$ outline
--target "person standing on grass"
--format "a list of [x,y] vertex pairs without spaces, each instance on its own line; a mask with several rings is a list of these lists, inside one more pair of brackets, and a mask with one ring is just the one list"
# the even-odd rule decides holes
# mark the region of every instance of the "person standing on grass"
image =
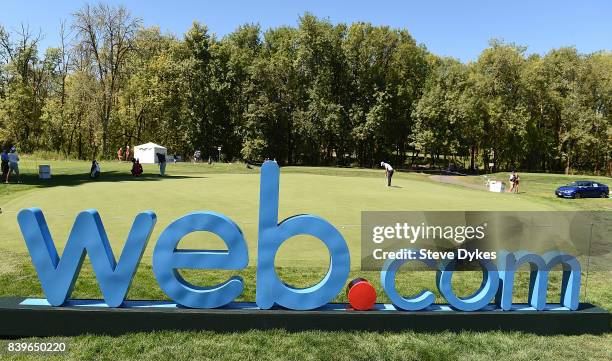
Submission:
[[166,155],[162,153],[157,153],[156,155],[158,159],[159,164],[160,174],[161,177],[165,176],[166,160]]
[[387,180],[387,186],[389,187],[391,186],[391,182],[394,171],[393,167],[389,164],[381,161],[380,166],[385,168],[385,173]]
[[123,154],[122,147],[120,147],[117,152],[117,157],[118,161],[122,162]]
[[9,171],[9,158],[6,149],[3,149],[0,157],[1,159],[1,170],[2,178],[0,179],[6,180],[7,175]]
[[126,146],[125,155],[125,160],[127,161],[131,161],[132,159],[131,155],[130,146],[128,146],[130,145]]
[[8,153],[9,169],[5,179],[5,183],[9,183],[9,179],[12,172],[13,173],[17,176],[17,182],[21,184],[18,162],[19,164],[19,159],[20,160],[15,147],[11,147],[9,155]]
[[518,173],[514,171],[512,173],[514,177],[514,179],[512,185],[512,190],[517,194],[519,193],[519,189],[520,177]]
[[91,168],[90,171],[90,178],[95,179],[99,177],[101,169],[100,171],[100,168],[99,163],[94,159],[92,162]]
[[509,190],[510,193],[518,193],[518,175],[514,169],[509,176],[509,181],[511,186]]

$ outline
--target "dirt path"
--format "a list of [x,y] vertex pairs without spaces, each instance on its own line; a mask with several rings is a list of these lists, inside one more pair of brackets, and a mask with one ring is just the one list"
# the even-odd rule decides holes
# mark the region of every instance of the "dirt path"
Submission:
[[442,183],[458,185],[463,186],[469,188],[481,190],[485,190],[485,188],[481,185],[476,184],[464,181],[462,176],[456,176],[436,175],[432,175],[428,178],[434,181]]

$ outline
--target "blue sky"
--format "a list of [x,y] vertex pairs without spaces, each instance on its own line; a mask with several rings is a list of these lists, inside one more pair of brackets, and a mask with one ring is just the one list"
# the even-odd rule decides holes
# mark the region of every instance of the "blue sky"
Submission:
[[[222,37],[243,23],[259,23],[264,29],[281,25],[296,25],[298,16],[307,11],[321,17],[329,18],[334,23],[341,22],[366,21],[378,25],[387,25],[408,29],[418,42],[426,45],[429,50],[439,55],[452,56],[465,61],[474,60],[492,37],[527,46],[529,53],[545,53],[550,49],[562,46],[574,46],[583,53],[612,49],[612,1],[520,0],[392,1],[334,1],[330,0],[292,1],[268,0],[253,1],[139,0],[103,1],[112,4],[123,4],[136,16],[142,18],[146,26],[159,25],[162,30],[181,36],[195,20],[205,23],[212,32]],[[72,13],[83,5],[85,1],[17,0],[0,0],[0,24],[9,29],[16,29],[22,23],[29,25],[32,30],[41,30],[45,37],[41,44],[44,48],[57,45],[59,24],[62,19],[70,20]]]

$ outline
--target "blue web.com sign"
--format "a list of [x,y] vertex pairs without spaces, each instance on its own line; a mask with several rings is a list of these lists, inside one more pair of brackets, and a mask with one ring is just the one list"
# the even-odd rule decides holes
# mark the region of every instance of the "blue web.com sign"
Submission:
[[[276,305],[295,310],[312,310],[331,302],[345,288],[350,269],[350,256],[346,241],[336,227],[324,219],[314,215],[296,215],[278,223],[280,169],[275,162],[265,162],[261,168],[256,303],[260,309],[270,309]],[[69,299],[86,255],[89,257],[105,302],[109,307],[122,307],[134,276],[156,222],[156,215],[150,211],[137,214],[119,259],[115,258],[98,212],[94,210],[83,211],[77,217],[61,257],[59,256],[42,211],[36,208],[22,209],[17,218],[33,263],[48,301],[52,306],[63,306]],[[240,296],[244,288],[244,281],[238,275],[216,285],[192,285],[179,274],[180,269],[240,270],[248,266],[249,258],[245,238],[239,226],[226,216],[212,211],[201,211],[188,214],[171,223],[160,235],[153,252],[153,271],[161,289],[179,305],[192,308],[216,308],[225,306]],[[396,274],[401,266],[411,261],[420,262],[437,269],[436,284],[439,292],[454,310],[473,311],[484,308],[494,299],[502,310],[511,310],[515,273],[524,264],[531,265],[529,302],[537,311],[545,308],[549,273],[557,266],[561,266],[562,278],[561,305],[573,311],[578,307],[581,278],[581,267],[578,258],[560,251],[538,254],[518,250],[513,252],[499,251],[496,255],[497,263],[479,259],[483,277],[482,284],[473,295],[463,298],[454,294],[450,283],[457,263],[451,259],[438,260],[426,257],[387,259],[381,264],[381,285],[396,309],[410,311],[426,309],[436,301],[432,290],[425,290],[413,297],[404,297],[396,290]],[[278,249],[288,239],[298,235],[309,235],[320,239],[329,250],[330,265],[325,277],[318,283],[308,288],[296,288],[284,283],[275,272],[274,262]],[[210,232],[220,237],[226,244],[227,250],[182,250],[177,247],[182,238],[191,233],[201,231]]]

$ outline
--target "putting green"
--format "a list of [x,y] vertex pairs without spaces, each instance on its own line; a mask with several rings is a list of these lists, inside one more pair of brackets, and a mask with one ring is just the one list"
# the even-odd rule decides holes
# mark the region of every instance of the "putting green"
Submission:
[[[259,174],[255,171],[246,174],[197,172],[198,166],[184,165],[170,165],[168,172],[174,176],[162,179],[151,177],[136,181],[130,178],[107,181],[102,180],[40,188],[20,194],[2,205],[3,213],[0,217],[0,247],[25,252],[25,246],[16,221],[17,212],[24,207],[40,207],[43,211],[58,249],[63,248],[76,215],[84,209],[93,208],[99,211],[116,256],[120,253],[135,215],[142,210],[153,210],[157,215],[157,223],[143,259],[144,263],[150,263],[152,250],[161,231],[174,220],[187,213],[199,210],[210,210],[222,213],[233,219],[243,229],[249,248],[250,265],[256,260],[259,184]],[[529,196],[493,193],[434,182],[421,175],[397,174],[394,178],[394,187],[386,188],[384,176],[373,176],[372,171],[339,170],[341,175],[320,175],[315,168],[283,168],[281,175],[280,215],[281,219],[297,214],[310,213],[324,217],[337,227],[348,242],[354,267],[358,266],[360,245],[360,211],[371,210],[551,210],[564,206],[547,203]],[[277,258],[279,264],[290,265],[327,263],[327,252],[322,243],[311,237],[301,236],[286,242]],[[187,236],[181,243],[181,248],[203,248],[224,249],[222,241],[210,233],[198,233]],[[319,172],[325,173],[324,167]]]

